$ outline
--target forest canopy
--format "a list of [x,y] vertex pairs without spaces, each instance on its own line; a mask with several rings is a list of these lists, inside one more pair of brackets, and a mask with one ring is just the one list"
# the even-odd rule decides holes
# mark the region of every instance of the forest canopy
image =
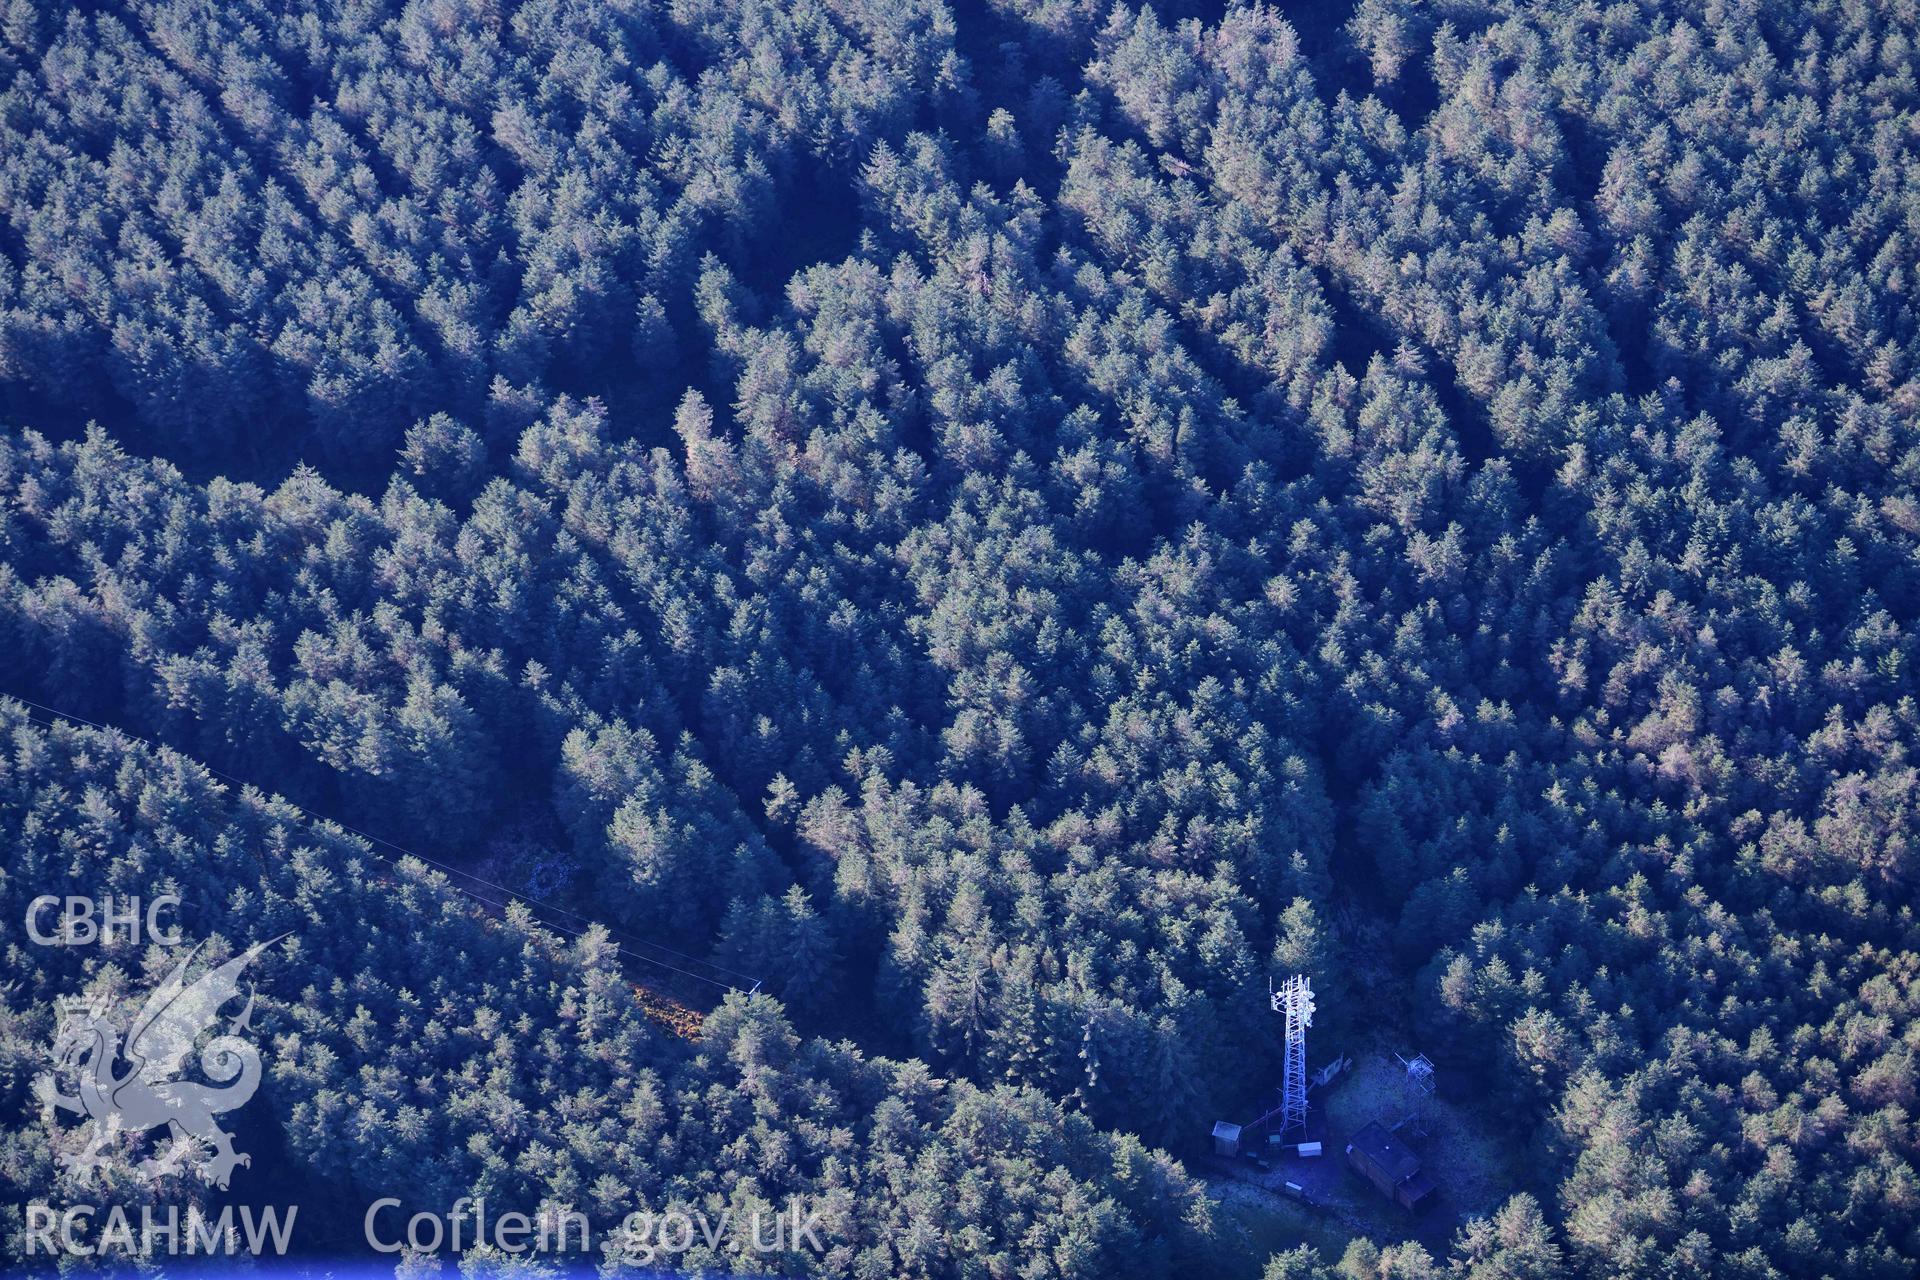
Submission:
[[[1907,1277],[1920,1267],[1920,651],[1920,11],[1914,4],[1379,0],[1344,6],[1059,0],[130,1],[64,5],[0,5],[0,895],[10,930],[0,1006],[0,1228],[19,1259],[28,1204],[76,1194],[65,1161],[86,1139],[36,1092],[65,995],[130,1006],[176,962],[151,941],[46,949],[16,929],[39,895],[177,895],[182,933],[223,960],[257,943],[255,1174],[350,1222],[387,1187],[441,1210],[462,1196],[613,1223],[635,1208],[824,1205],[826,1247],[748,1258],[690,1251],[679,1266],[827,1276],[1329,1280]],[[1269,984],[1299,972],[1321,993],[1316,1059],[1347,1043],[1421,1048],[1510,1158],[1497,1201],[1454,1222],[1249,1241],[1208,1150],[1211,1123],[1268,1106],[1282,1058]],[[216,1202],[189,1170],[95,1185],[96,1203]],[[696,1031],[655,1016],[673,969],[706,992]]]

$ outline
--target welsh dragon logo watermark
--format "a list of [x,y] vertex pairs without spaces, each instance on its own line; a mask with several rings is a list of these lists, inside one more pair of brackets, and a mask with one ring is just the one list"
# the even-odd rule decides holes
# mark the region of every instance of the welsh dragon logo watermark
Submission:
[[[211,1186],[226,1189],[236,1168],[251,1165],[250,1155],[235,1149],[232,1135],[216,1118],[245,1105],[259,1087],[262,1066],[258,1050],[247,1037],[254,1000],[250,990],[244,1007],[221,1028],[221,1010],[240,997],[242,974],[274,940],[264,941],[190,981],[188,975],[203,947],[195,946],[152,991],[130,1023],[110,1016],[104,1003],[71,997],[58,1000],[59,1017],[52,1053],[54,1070],[36,1080],[38,1096],[58,1110],[80,1116],[91,1128],[86,1142],[56,1154],[79,1185],[89,1185],[125,1135],[165,1127],[172,1145],[135,1166],[136,1175],[148,1180],[189,1168]],[[189,1078],[188,1070],[197,1045],[199,1074],[206,1079]]]

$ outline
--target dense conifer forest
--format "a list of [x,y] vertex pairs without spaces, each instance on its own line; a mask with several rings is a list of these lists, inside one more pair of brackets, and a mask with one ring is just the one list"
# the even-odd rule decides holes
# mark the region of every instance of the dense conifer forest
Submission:
[[[822,1246],[743,1254],[696,1244],[675,1269],[891,1280],[1555,1280],[1910,1277],[1920,1259],[1920,100],[1914,0],[1361,0],[1355,5],[1139,0],[100,0],[5,0],[0,41],[0,1208],[8,1262],[24,1260],[28,1205],[300,1201],[306,1258],[362,1257],[361,1212],[378,1195],[443,1212],[459,1198],[616,1224],[635,1209],[818,1206]],[[274,938],[249,975],[261,1088],[231,1123],[255,1157],[227,1193],[183,1166],[140,1177],[135,1136],[81,1187],[66,1162],[87,1140],[40,1088],[67,995],[136,1008],[179,958],[149,938],[41,947],[22,928],[39,896],[177,895],[179,932],[222,960]],[[1211,1124],[1270,1106],[1282,1055],[1268,984],[1299,972],[1320,992],[1312,1052],[1423,1051],[1498,1166],[1488,1202],[1261,1232],[1208,1143]]]

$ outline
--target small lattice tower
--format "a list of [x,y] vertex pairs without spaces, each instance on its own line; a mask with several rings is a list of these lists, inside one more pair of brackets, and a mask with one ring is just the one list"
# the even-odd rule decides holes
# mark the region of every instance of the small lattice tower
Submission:
[[1286,1043],[1279,1133],[1283,1138],[1304,1132],[1307,1114],[1306,1030],[1311,1025],[1314,1001],[1308,977],[1296,975],[1287,979],[1270,997],[1271,1009],[1286,1016]]
[[1406,1072],[1403,1084],[1403,1097],[1404,1113],[1399,1127],[1405,1127],[1423,1136],[1428,1132],[1431,1100],[1435,1091],[1434,1065],[1424,1054],[1418,1054],[1410,1060],[1396,1053]]

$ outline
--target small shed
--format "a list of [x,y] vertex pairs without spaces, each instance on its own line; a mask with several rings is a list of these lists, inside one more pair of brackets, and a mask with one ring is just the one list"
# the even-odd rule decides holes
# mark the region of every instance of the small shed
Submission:
[[1418,1208],[1436,1189],[1430,1177],[1424,1173],[1420,1159],[1395,1135],[1377,1121],[1372,1121],[1354,1133],[1345,1150],[1349,1164],[1386,1196],[1410,1210]]
[[1218,1121],[1213,1127],[1212,1134],[1214,1142],[1215,1154],[1230,1158],[1239,1155],[1242,1126],[1224,1121]]

